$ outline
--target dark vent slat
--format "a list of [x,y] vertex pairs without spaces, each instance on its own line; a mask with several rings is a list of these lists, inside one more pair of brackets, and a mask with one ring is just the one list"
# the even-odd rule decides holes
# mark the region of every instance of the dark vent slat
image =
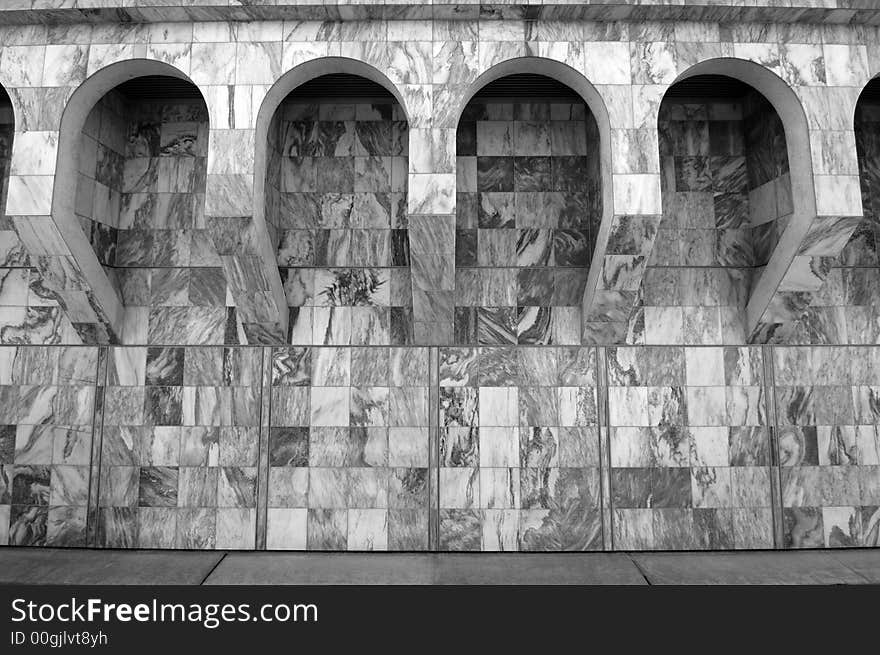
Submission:
[[[508,98],[539,98],[577,100],[579,96],[567,86],[551,78],[534,74],[515,74],[493,81],[477,92],[475,99]],[[391,93],[381,85],[362,77],[346,74],[331,74],[316,78],[296,88],[291,95],[299,99],[368,98],[379,99],[383,98],[392,99]],[[187,80],[166,76],[142,76],[123,83],[116,89],[131,100],[180,99],[192,99],[201,97],[198,88]],[[717,75],[703,75],[690,78],[671,86],[665,97],[678,98],[714,97],[719,98],[741,98],[751,89],[748,85],[733,78]],[[865,89],[866,97],[880,98],[880,83],[873,82]]]
[[345,98],[349,99],[364,98],[385,98],[392,100],[393,96],[386,88],[375,82],[359,76],[347,74],[328,74],[311,80],[294,89],[291,94],[291,99],[320,99]]
[[862,101],[874,103],[880,103],[880,78],[873,78],[866,86],[862,92],[859,99]]
[[144,76],[134,78],[119,85],[116,90],[129,100],[136,101],[142,101],[174,99],[202,99],[201,93],[198,88],[189,81],[169,76]]
[[573,101],[580,100],[580,96],[567,86],[551,78],[535,74],[514,74],[496,80],[486,85],[475,94],[474,99],[480,100],[500,98],[511,99],[523,98],[534,99],[560,99]]
[[699,75],[681,81],[671,86],[664,97],[681,99],[688,98],[738,99],[743,97],[753,90],[751,86],[734,78],[721,75]]

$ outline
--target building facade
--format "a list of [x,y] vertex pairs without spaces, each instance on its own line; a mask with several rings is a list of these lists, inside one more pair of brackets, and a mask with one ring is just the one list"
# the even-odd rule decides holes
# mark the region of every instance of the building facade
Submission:
[[6,0],[0,17],[0,544],[126,548],[458,551],[670,550],[880,546],[880,82],[880,10],[872,0],[680,0],[676,2],[303,2],[292,0]]

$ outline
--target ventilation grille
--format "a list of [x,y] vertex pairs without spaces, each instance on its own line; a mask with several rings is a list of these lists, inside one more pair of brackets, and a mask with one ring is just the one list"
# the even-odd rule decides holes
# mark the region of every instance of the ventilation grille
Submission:
[[117,86],[115,90],[124,96],[128,101],[172,100],[183,99],[187,100],[202,99],[199,89],[189,81],[169,76],[141,76],[125,82]]
[[880,79],[874,78],[867,84],[859,98],[859,101],[863,101],[873,103],[875,104],[880,103]]
[[475,94],[474,99],[478,100],[497,99],[513,99],[526,98],[531,99],[577,101],[583,100],[571,88],[551,78],[536,74],[515,74],[501,78],[490,83],[485,86]]
[[[329,74],[311,80],[296,88],[289,97],[290,100],[317,99],[356,99],[360,98],[381,99],[393,99],[391,93],[379,84],[359,76],[347,74]],[[579,96],[567,86],[547,77],[533,74],[517,74],[504,77],[485,86],[476,94],[475,99],[522,98],[529,98],[579,100]]]
[[686,99],[694,98],[733,99],[738,99],[743,97],[753,90],[751,86],[734,78],[721,75],[697,75],[672,85],[663,98]]
[[[551,78],[535,74],[515,74],[498,79],[486,85],[476,93],[475,99],[515,99],[519,98],[577,100],[581,99],[571,88]],[[311,80],[296,88],[291,95],[291,99],[327,99],[348,98],[393,99],[391,93],[380,84],[359,76],[347,74],[329,74]],[[123,83],[116,89],[131,100],[184,99],[202,98],[198,88],[189,81],[169,76],[141,76]],[[673,85],[666,94],[666,98],[741,98],[751,90],[750,86],[736,79],[720,75],[701,75],[689,78]],[[874,101],[880,100],[880,80],[874,80],[866,87],[863,98]],[[0,89],[0,102],[6,94]]]
[[361,98],[394,100],[392,94],[380,84],[359,76],[348,74],[328,74],[311,80],[294,89],[288,97],[291,100],[314,99],[356,99]]

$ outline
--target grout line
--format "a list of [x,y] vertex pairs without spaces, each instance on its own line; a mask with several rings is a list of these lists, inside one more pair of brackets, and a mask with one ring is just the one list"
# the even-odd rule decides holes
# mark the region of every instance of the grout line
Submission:
[[770,478],[771,525],[773,532],[773,550],[785,550],[784,535],[784,504],[782,494],[781,465],[779,442],[779,429],[777,411],[776,382],[776,375],[773,350],[768,346],[764,344],[761,348],[763,384],[765,391],[765,404],[770,452],[769,472]]
[[259,422],[257,434],[257,487],[255,517],[255,551],[266,551],[268,528],[268,502],[270,469],[269,464],[269,435],[271,428],[272,368],[272,360],[275,347],[261,346],[258,348],[260,359],[259,392]]
[[439,361],[439,347],[433,346],[429,348],[429,369],[428,373],[429,395],[429,429],[428,514],[428,552],[440,552],[440,445],[440,384]]
[[224,551],[221,556],[204,577],[198,584],[200,586],[204,585],[208,579],[214,572],[217,568],[225,559],[229,552]]
[[610,410],[609,401],[609,388],[607,354],[607,347],[595,347],[596,359],[595,371],[596,375],[596,384],[597,428],[599,444],[600,512],[603,546],[604,551],[614,552],[613,513],[611,479],[612,470],[611,465],[611,448],[610,443],[611,427],[609,417]]
[[[85,538],[86,547],[93,545],[93,533],[97,533],[91,522],[97,521],[99,491],[98,482],[100,478],[100,472],[98,474],[98,480],[94,479],[96,467],[95,463],[96,455],[100,459],[100,445],[96,451],[96,441],[101,435],[96,424],[96,419],[98,407],[98,396],[100,388],[101,353],[102,347],[98,345],[95,370],[95,396],[92,407],[91,424],[91,437],[88,469],[89,474],[86,509]],[[100,471],[100,461],[97,469]]]
[[[89,502],[87,507],[86,526],[86,543],[88,547],[101,548],[98,539],[100,532],[99,522],[101,518],[101,495],[103,452],[103,440],[105,429],[106,401],[107,397],[106,390],[108,385],[110,360],[114,346],[98,346],[98,354],[96,370],[95,396],[94,409],[92,417],[92,439],[89,469]],[[100,418],[97,414],[100,405]],[[90,502],[94,498],[94,507]],[[94,497],[91,495],[94,488]]]

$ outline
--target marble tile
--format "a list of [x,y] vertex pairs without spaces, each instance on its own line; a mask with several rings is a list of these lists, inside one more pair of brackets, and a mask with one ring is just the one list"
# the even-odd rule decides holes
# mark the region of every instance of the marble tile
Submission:
[[756,349],[716,348],[676,349],[666,347],[650,349],[615,348],[608,351],[612,502],[614,507],[615,547],[647,549],[749,548],[773,546],[769,458],[770,440],[761,387],[749,386],[760,382],[760,351]]
[[[313,327],[304,329],[300,344],[404,344],[409,337],[402,312],[355,310],[309,311],[302,308],[317,305],[349,307],[368,305],[411,307],[411,291],[404,297],[394,291],[390,266],[406,269],[411,261],[405,211],[407,162],[405,147],[409,132],[391,104],[353,106],[346,112],[329,102],[307,104],[296,99],[294,94],[279,107],[269,134],[271,156],[267,172],[268,206],[272,214],[269,221],[285,227],[277,253],[288,304],[304,321],[310,313]],[[341,267],[332,271],[315,267]]]
[[0,503],[3,507],[0,540],[3,544],[26,546],[78,547],[87,545],[88,538],[86,520],[89,503],[90,468],[94,425],[95,389],[98,373],[98,348],[20,346],[1,348],[3,395],[2,425],[0,429],[0,459],[3,468]]
[[101,494],[98,500],[96,545],[100,547],[218,548],[253,548],[255,535],[259,410],[253,386],[258,383],[259,350],[251,348],[114,348],[110,360],[116,364],[104,397],[109,409],[105,414],[101,455]]
[[[276,349],[273,354],[272,394],[286,409],[273,412],[269,440],[269,494],[268,541],[274,548],[293,549],[354,550],[423,549],[427,547],[428,388],[426,352],[422,349],[382,348],[319,348]],[[293,510],[299,508],[309,511],[307,520]]]
[[[615,24],[577,23],[559,7],[514,8],[490,6],[479,16],[475,8],[435,8],[438,17],[464,12],[464,21],[258,21],[270,8],[225,8],[255,21],[150,27],[20,27],[4,35],[3,59],[18,132],[13,142],[11,107],[0,106],[0,163],[0,202],[16,212],[0,218],[0,343],[16,346],[11,366],[0,354],[0,448],[10,503],[0,506],[5,541],[20,543],[97,543],[125,547],[250,548],[257,544],[258,400],[266,398],[268,480],[267,543],[271,548],[419,549],[428,547],[428,476],[435,419],[448,503],[435,517],[442,549],[483,550],[594,548],[598,538],[619,548],[761,548],[773,543],[773,519],[787,546],[875,545],[877,533],[876,376],[873,347],[878,341],[876,222],[880,112],[869,102],[854,103],[874,57],[860,27],[774,23],[770,10],[756,9],[762,22],[641,22],[635,9]],[[749,335],[743,318],[750,295],[791,221],[792,185],[782,120],[762,98],[682,103],[662,95],[683,70],[701,59],[744,56],[780,76],[798,92],[807,113],[820,205],[852,208],[817,218],[770,309],[777,317]],[[131,102],[111,91],[84,124],[73,206],[108,284],[126,307],[121,334],[110,334],[99,300],[45,216],[34,216],[50,197],[54,139],[66,89],[106,64],[146,56],[171,63],[198,83],[206,101]],[[617,206],[652,214],[614,217],[594,307],[583,317],[581,303],[602,217],[598,130],[584,102],[472,100],[458,117],[458,103],[479,72],[504,59],[528,54],[558,60],[586,72],[605,102],[614,126]],[[361,56],[393,79],[404,101],[321,103],[292,95],[278,109],[270,131],[265,204],[266,234],[257,235],[251,212],[252,133],[263,93],[282,71],[320,55]],[[90,364],[65,363],[75,348],[40,350],[36,344],[119,342],[143,345],[109,349],[107,375],[83,375]],[[608,429],[612,509],[597,497],[599,424]],[[259,368],[234,343],[271,343],[272,385],[262,390]],[[742,346],[752,339],[822,347],[808,355]],[[87,515],[82,493],[90,465],[105,494]],[[441,344],[438,383],[429,377],[427,350],[407,347],[428,340]],[[776,456],[782,480],[774,508],[766,493]],[[276,265],[254,255],[263,240],[275,249]],[[284,298],[266,292],[277,264]],[[291,319],[287,336],[272,321],[280,308]],[[608,347],[603,360],[581,338]]]
[[[572,388],[570,394],[558,394],[557,362],[560,354],[566,363],[564,378],[568,382],[593,383],[587,348],[581,353],[553,348],[501,348],[449,349],[441,353],[441,401],[440,538],[440,550],[589,550],[601,547],[598,468],[598,448],[597,432],[573,426],[595,421],[595,404],[590,387]],[[528,381],[541,386],[458,386],[482,384],[509,385]],[[472,366],[486,371],[477,379],[466,373]]]
[[[874,532],[877,468],[874,464],[874,417],[871,411],[853,410],[852,402],[862,408],[871,394],[868,387],[852,386],[860,377],[854,370],[838,365],[841,356],[859,357],[866,362],[874,361],[874,349],[831,349],[800,347],[779,348],[775,353],[777,386],[776,412],[779,429],[778,443],[780,462],[783,533],[783,548],[822,547],[848,547],[872,544],[876,536]],[[791,385],[795,380],[807,382],[807,385]],[[866,520],[868,531],[863,531]]]

